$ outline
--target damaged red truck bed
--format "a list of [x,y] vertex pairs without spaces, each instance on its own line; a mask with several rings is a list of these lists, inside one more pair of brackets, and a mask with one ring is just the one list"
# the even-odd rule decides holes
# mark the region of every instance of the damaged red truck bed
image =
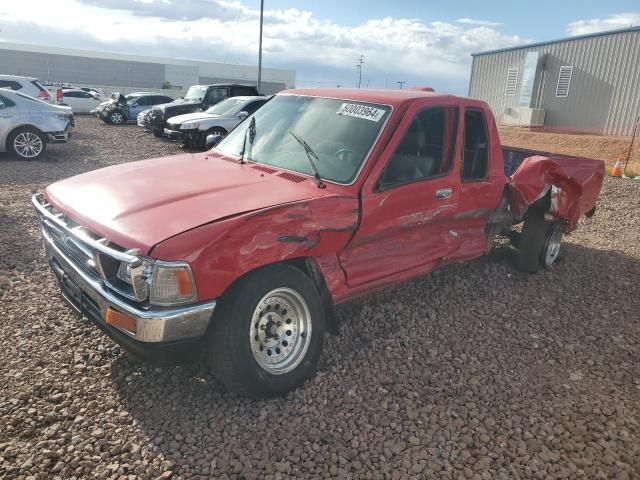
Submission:
[[[562,236],[576,228],[581,215],[593,214],[604,176],[604,162],[589,159],[534,155],[515,149],[503,149],[491,111],[483,101],[420,91],[316,89],[283,91],[244,121],[211,151],[142,161],[109,167],[55,183],[32,199],[42,223],[47,257],[67,300],[133,353],[164,364],[185,353],[204,354],[217,377],[231,389],[252,396],[279,395],[299,386],[313,373],[320,355],[325,331],[338,332],[332,306],[378,288],[424,274],[443,265],[479,257],[490,250],[494,237],[507,236],[514,244],[514,266],[529,273],[552,266],[558,255]],[[523,224],[517,233],[511,227]]]

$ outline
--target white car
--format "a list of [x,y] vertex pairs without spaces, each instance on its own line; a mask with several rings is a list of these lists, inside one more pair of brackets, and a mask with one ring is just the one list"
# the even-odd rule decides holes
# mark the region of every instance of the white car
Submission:
[[74,123],[73,114],[69,107],[53,105],[24,94],[6,89],[0,89],[0,152],[8,151],[18,158],[26,160],[36,160],[44,154],[48,143],[65,143],[70,136]]
[[37,98],[48,103],[56,103],[55,95],[52,95],[35,77],[31,77],[11,75],[0,75],[0,88],[11,89],[9,90],[18,91],[26,95]]
[[102,102],[101,99],[92,94],[79,89],[63,89],[63,104],[71,107],[74,113],[88,113],[92,110],[96,109]]
[[204,111],[180,115],[169,118],[164,132],[167,137],[194,148],[206,148],[207,136],[214,136],[213,145],[220,140],[243,120],[264,104],[271,97],[259,96],[239,96],[226,99]]

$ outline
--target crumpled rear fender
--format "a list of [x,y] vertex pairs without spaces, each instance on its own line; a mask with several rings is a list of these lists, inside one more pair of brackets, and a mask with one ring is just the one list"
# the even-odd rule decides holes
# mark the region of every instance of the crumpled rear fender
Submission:
[[566,232],[575,230],[580,217],[594,209],[602,186],[604,175],[604,161],[580,158],[533,156],[525,159],[511,177],[509,185],[511,210],[517,216],[522,216],[530,206],[550,192],[550,202],[549,211],[557,218],[566,222]]

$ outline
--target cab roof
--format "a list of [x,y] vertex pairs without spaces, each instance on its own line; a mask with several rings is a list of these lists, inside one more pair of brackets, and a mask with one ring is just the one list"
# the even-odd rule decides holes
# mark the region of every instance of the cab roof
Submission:
[[278,94],[302,95],[333,98],[337,99],[375,103],[389,105],[396,107],[413,100],[425,98],[439,99],[444,99],[461,98],[445,93],[411,90],[373,89],[337,88],[303,88],[284,90]]

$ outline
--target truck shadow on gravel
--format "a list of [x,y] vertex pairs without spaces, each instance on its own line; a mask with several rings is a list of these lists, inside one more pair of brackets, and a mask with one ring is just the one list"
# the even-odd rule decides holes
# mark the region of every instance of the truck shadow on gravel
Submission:
[[[239,472],[250,462],[257,471],[273,472],[273,462],[289,461],[268,441],[278,420],[286,419],[287,445],[333,445],[349,459],[359,455],[350,442],[362,432],[359,426],[380,420],[418,427],[418,432],[430,429],[434,414],[442,420],[434,427],[447,432],[447,438],[461,438],[470,424],[484,418],[488,436],[515,435],[507,426],[539,416],[561,425],[561,418],[547,418],[556,409],[559,415],[581,418],[583,412],[608,405],[634,416],[625,406],[638,400],[636,374],[639,357],[637,325],[638,297],[618,302],[622,291],[632,292],[640,270],[640,260],[620,252],[600,250],[566,242],[562,260],[551,269],[534,275],[517,272],[509,263],[509,252],[503,247],[476,261],[447,267],[422,278],[373,294],[337,308],[343,335],[327,338],[319,373],[301,389],[277,399],[257,400],[242,398],[225,391],[201,364],[163,369],[149,367],[122,353],[111,365],[111,379],[124,407],[149,440],[149,447],[169,463],[205,475]],[[388,460],[392,466],[404,458],[405,441],[398,440],[400,447],[388,447],[395,454]],[[516,401],[514,411],[503,408]],[[255,460],[255,451],[265,455]]]

